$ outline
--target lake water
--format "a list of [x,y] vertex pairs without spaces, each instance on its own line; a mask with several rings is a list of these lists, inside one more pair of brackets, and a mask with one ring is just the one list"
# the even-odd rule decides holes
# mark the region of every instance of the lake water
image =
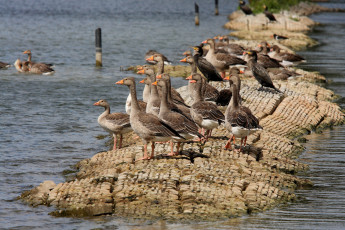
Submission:
[[[0,39],[1,52],[0,60],[13,63],[17,58],[25,59],[24,50],[31,49],[35,61],[54,63],[56,72],[53,76],[19,74],[14,68],[0,71],[1,94],[0,99],[0,155],[0,229],[92,229],[96,228],[115,229],[230,229],[307,229],[344,228],[345,213],[344,186],[344,127],[337,127],[322,134],[306,137],[310,140],[306,145],[307,150],[301,157],[301,161],[309,162],[311,170],[305,175],[316,184],[312,190],[301,190],[297,192],[301,201],[263,213],[244,217],[224,222],[208,223],[175,224],[162,222],[154,223],[131,223],[112,217],[102,217],[85,219],[73,218],[57,218],[47,215],[54,208],[42,206],[35,208],[30,207],[15,199],[25,190],[30,189],[45,180],[52,180],[58,183],[65,180],[62,172],[81,160],[108,149],[106,143],[109,138],[99,140],[97,136],[106,134],[97,123],[97,117],[103,110],[91,104],[101,99],[107,99],[110,103],[112,111],[124,111],[124,105],[128,92],[127,88],[115,85],[116,81],[133,74],[126,72],[121,72],[121,68],[144,63],[144,55],[150,49],[156,49],[164,54],[175,63],[182,58],[182,54],[189,46],[194,45],[211,36],[229,33],[221,27],[227,21],[226,16],[237,8],[237,1],[219,1],[220,15],[215,17],[213,1],[200,0],[196,1],[200,7],[200,27],[194,26],[194,1],[149,0],[145,1],[123,0],[84,1],[70,0],[55,1],[51,0],[13,0],[1,2],[0,7],[1,30]],[[344,98],[345,92],[344,82],[345,62],[342,52],[345,32],[345,13],[324,13],[311,16],[315,20],[324,23],[310,34],[321,43],[318,47],[300,53],[309,61],[303,67],[319,71],[334,82],[326,85]],[[103,69],[95,68],[94,32],[97,27],[102,27],[103,53]],[[172,84],[176,87],[186,84],[183,79],[174,79]],[[345,3],[333,2],[325,5],[345,8]],[[343,106],[345,101],[341,98],[338,102]],[[141,85],[137,91],[143,90]]]

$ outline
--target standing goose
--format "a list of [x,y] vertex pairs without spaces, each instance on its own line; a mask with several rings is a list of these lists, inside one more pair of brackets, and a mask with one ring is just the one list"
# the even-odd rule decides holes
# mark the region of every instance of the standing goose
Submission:
[[256,51],[252,51],[254,50],[245,52],[249,57],[248,66],[256,80],[260,83],[261,87],[268,87],[273,89],[280,93],[283,93],[275,87],[266,69],[261,65],[257,63],[257,55]]
[[253,14],[252,10],[251,9],[248,5],[246,5],[245,1],[241,1],[243,0],[239,1],[239,5],[241,10],[247,15],[249,15]]
[[222,77],[219,75],[215,67],[208,61],[203,57],[203,50],[201,46],[195,46],[193,47],[194,51],[194,55],[193,56],[194,62],[202,74],[205,76],[208,81],[223,81]]
[[168,102],[168,85],[166,80],[162,79],[151,84],[160,86],[162,91],[162,96],[159,115],[158,117],[167,124],[179,133],[183,138],[173,139],[177,141],[177,152],[173,152],[173,142],[171,139],[171,152],[169,155],[173,156],[174,155],[179,155],[180,143],[183,141],[191,139],[195,137],[199,137],[200,139],[204,136],[198,133],[198,128],[196,124],[191,120],[187,119],[186,117],[179,113],[173,111],[169,109]]
[[224,122],[224,115],[217,107],[214,103],[204,101],[201,94],[202,84],[202,76],[198,73],[191,75],[186,79],[191,81],[191,83],[197,84],[196,89],[197,89],[194,94],[194,102],[190,109],[192,117],[194,121],[198,126],[206,131],[205,135],[206,141],[210,137],[212,129],[217,128],[220,124]]
[[[144,143],[144,157],[140,160],[148,160],[153,158],[154,154],[155,142],[165,142],[169,140],[174,137],[177,138],[183,138],[173,129],[168,125],[161,120],[156,116],[152,114],[147,113],[144,111],[140,110],[139,105],[137,99],[136,91],[136,87],[134,77],[127,77],[115,83],[128,86],[131,94],[132,102],[132,106],[130,116],[130,123],[133,130],[142,140]],[[152,151],[150,156],[147,155],[147,145],[150,141],[152,143],[151,147]]]
[[244,147],[246,144],[247,136],[252,133],[258,130],[262,129],[257,118],[252,114],[249,108],[240,105],[238,96],[239,94],[236,84],[231,85],[232,96],[231,100],[225,112],[225,126],[228,131],[232,133],[232,137],[228,140],[225,146],[225,149],[231,150],[231,140],[233,139],[235,145],[235,138],[241,138],[240,152],[242,149],[242,145],[244,140]]
[[110,107],[107,101],[105,100],[99,100],[98,102],[94,103],[94,106],[100,106],[105,108],[105,110],[98,118],[98,122],[100,126],[113,135],[114,139],[114,143],[113,150],[117,150],[117,135],[120,135],[119,145],[118,149],[122,148],[122,144],[123,134],[130,132],[132,129],[130,123],[129,115],[124,113],[110,113]]
[[[160,75],[164,73],[164,65],[163,56],[160,54],[156,54],[147,59],[148,60],[153,60],[157,62],[157,67],[158,67],[156,76]],[[184,104],[184,100],[180,94],[173,88],[171,87],[172,93],[172,97],[173,99],[176,103],[180,103]]]
[[274,59],[269,56],[268,55],[268,48],[269,46],[266,41],[262,41],[258,46],[258,51],[257,56],[258,54],[258,60],[257,62],[263,66],[265,68],[278,68],[283,67],[279,62],[278,60]]
[[222,36],[221,38],[220,36],[220,41],[223,41],[224,44],[227,44],[221,48],[228,53],[236,55],[238,57],[243,55],[243,52],[246,50],[241,46],[239,45],[234,43],[230,43],[230,40],[228,36]]
[[143,74],[147,74],[147,78],[143,80],[144,81],[139,83],[145,83],[150,89],[150,94],[149,99],[147,103],[146,109],[146,113],[150,113],[154,115],[158,116],[160,108],[160,101],[161,101],[159,96],[157,87],[156,85],[152,85],[152,83],[156,81],[156,77],[154,74],[154,73],[151,68],[143,67],[144,68],[136,73]]
[[184,104],[180,103],[176,103],[176,102],[177,101],[173,100],[172,95],[171,85],[170,76],[167,74],[162,74],[155,77],[158,79],[162,79],[166,81],[168,89],[168,105],[170,109],[176,112],[180,113],[188,119],[192,120],[192,118],[190,112],[190,107]]
[[221,52],[215,50],[215,43],[214,39],[208,39],[202,42],[205,44],[208,44],[210,47],[205,59],[209,62],[215,67],[217,71],[221,73],[221,77],[224,78],[225,76],[225,71],[229,69],[230,66],[239,65],[245,65],[246,61],[227,53]]
[[[207,101],[216,101],[219,96],[219,91],[214,87],[207,82],[205,78],[203,78],[204,80],[204,82],[202,90],[202,94],[203,98]],[[187,63],[191,65],[191,74],[197,73],[197,68],[194,62],[194,60],[191,56],[187,56],[187,57],[179,61],[182,62]],[[191,94],[193,95],[193,93],[196,89],[196,84],[190,83],[188,83],[188,88]]]
[[157,65],[157,61],[153,60],[147,60],[147,59],[156,54],[158,54],[162,55],[163,60],[165,64],[171,64],[171,63],[168,59],[167,57],[160,53],[155,50],[149,50],[145,55],[145,59],[147,62],[147,63],[155,65],[156,63]]
[[264,12],[265,16],[269,19],[270,22],[275,22],[277,21],[274,15],[269,11],[267,6],[265,5],[262,7],[264,8]]

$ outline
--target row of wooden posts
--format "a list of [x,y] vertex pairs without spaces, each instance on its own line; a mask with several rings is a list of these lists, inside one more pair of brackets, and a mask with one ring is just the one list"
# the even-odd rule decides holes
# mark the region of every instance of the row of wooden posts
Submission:
[[[101,32],[101,28],[97,28],[95,32],[95,38],[96,56],[96,67],[101,67],[102,65],[102,41]],[[199,7],[197,3],[195,3],[195,25],[198,26],[199,26],[200,22],[199,17]],[[218,0],[215,0],[215,15],[219,15],[218,4]]]

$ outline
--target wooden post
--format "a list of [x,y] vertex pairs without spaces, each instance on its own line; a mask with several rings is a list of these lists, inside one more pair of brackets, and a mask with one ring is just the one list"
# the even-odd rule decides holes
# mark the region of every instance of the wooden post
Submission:
[[215,0],[215,15],[219,15],[218,4],[218,0]]
[[195,25],[198,26],[199,26],[199,8],[198,4],[195,3]]
[[95,39],[96,55],[96,67],[102,67],[102,45],[101,32],[101,28],[97,28],[95,31]]

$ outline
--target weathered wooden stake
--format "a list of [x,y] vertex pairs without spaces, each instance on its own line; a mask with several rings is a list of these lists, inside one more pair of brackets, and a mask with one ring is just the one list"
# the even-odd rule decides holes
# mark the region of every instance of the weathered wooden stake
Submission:
[[219,15],[218,4],[218,0],[215,0],[215,15]]
[[198,26],[199,26],[199,8],[198,4],[195,3],[195,25]]
[[96,67],[102,67],[102,45],[101,32],[101,28],[97,28],[95,31],[95,39],[96,55]]

